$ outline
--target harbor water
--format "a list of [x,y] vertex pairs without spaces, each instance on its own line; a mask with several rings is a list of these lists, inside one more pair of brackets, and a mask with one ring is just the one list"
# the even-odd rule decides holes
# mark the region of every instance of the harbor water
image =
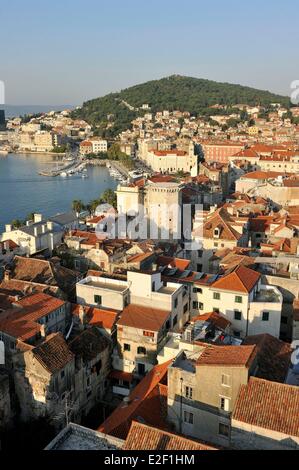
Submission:
[[0,231],[3,231],[5,223],[9,223],[14,219],[24,219],[29,213],[34,212],[42,213],[46,216],[54,215],[60,212],[70,211],[73,199],[79,199],[86,203],[97,198],[107,189],[116,189],[117,182],[109,173],[108,169],[104,166],[87,166],[86,178],[79,174],[66,177],[47,177],[39,175],[39,173],[52,167],[54,168],[62,164],[61,157],[49,155],[17,154],[10,154],[6,156],[0,156]]

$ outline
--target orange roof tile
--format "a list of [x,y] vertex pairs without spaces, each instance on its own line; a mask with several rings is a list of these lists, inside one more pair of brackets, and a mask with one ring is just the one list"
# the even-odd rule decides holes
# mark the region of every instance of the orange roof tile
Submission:
[[159,385],[167,379],[167,370],[171,360],[162,364],[156,365],[141,381],[130,394],[128,403],[121,403],[114,411],[101,425],[97,431],[115,436],[120,438],[125,439],[129,431],[133,419],[139,419],[141,418],[149,424],[158,428],[167,429],[166,421],[167,393],[167,388],[164,387],[160,388]]
[[227,290],[235,292],[249,293],[252,290],[259,280],[261,276],[260,273],[253,270],[242,265],[239,265],[234,271],[216,280],[212,285],[213,288]]
[[117,323],[117,325],[124,326],[132,327],[137,329],[141,329],[153,331],[159,331],[163,326],[171,314],[170,311],[138,305],[130,304],[123,311],[120,318]]
[[232,421],[239,421],[255,427],[271,430],[291,436],[299,437],[299,387],[269,381],[253,377],[251,377],[248,384],[241,386],[232,417]]
[[66,302],[43,293],[36,293],[23,298],[15,303],[21,308],[10,309],[0,314],[0,331],[5,332],[11,336],[25,341],[34,336],[40,332],[41,326],[38,322],[39,319],[45,316],[63,306]]
[[90,306],[85,306],[74,304],[72,307],[72,314],[78,316],[80,312],[80,308],[83,308],[86,315],[88,323],[91,325],[106,329],[111,330],[115,324],[119,316],[120,311],[112,310],[107,310]]
[[243,366],[250,367],[256,355],[256,345],[242,346],[243,345],[237,346],[232,345],[226,346],[218,346],[214,345],[212,346],[208,346],[204,349],[202,353],[198,358],[196,362],[196,366],[207,365],[220,365],[239,366]]
[[133,421],[124,446],[123,450],[198,450],[218,450],[215,448],[207,445],[176,434],[171,433],[140,423]]

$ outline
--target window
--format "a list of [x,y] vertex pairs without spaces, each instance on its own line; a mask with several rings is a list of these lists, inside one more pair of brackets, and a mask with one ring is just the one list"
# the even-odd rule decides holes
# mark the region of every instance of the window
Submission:
[[141,354],[145,355],[146,353],[146,348],[141,346],[140,345],[137,349],[137,354]]
[[173,325],[174,327],[177,323],[177,314],[173,319]]
[[194,293],[198,293],[202,294],[202,288],[198,288],[197,287],[193,288],[193,290]]
[[193,309],[198,309],[199,307],[199,302],[195,301],[193,301],[192,306]]
[[199,258],[202,257],[203,253],[203,250],[198,250],[197,254]]
[[229,435],[229,426],[225,424],[221,423],[219,423],[219,434],[223,436],[228,437]]
[[282,316],[281,319],[281,323],[284,324],[288,324],[288,318],[284,316]]
[[200,302],[199,301],[198,306],[199,310],[203,310],[204,308],[204,304]]
[[220,300],[220,293],[216,292],[214,292],[213,295],[213,299],[218,300]]
[[124,343],[124,351],[130,351],[131,349],[131,348],[130,344]]
[[102,296],[98,295],[94,295],[94,303],[101,304],[102,304]]
[[218,242],[214,242],[214,247],[218,247]]
[[189,411],[184,411],[184,422],[189,424],[193,424],[193,413],[187,412]]
[[177,297],[174,301],[174,308],[177,308],[178,304],[178,300]]
[[237,320],[241,320],[242,313],[239,311],[235,310],[234,313],[234,319]]
[[221,384],[225,386],[230,386],[230,376],[226,374],[222,374],[221,380]]
[[225,411],[229,411],[229,399],[224,397],[220,397],[220,409]]
[[238,303],[242,303],[242,297],[240,296],[235,296],[235,302]]
[[185,397],[189,399],[192,399],[193,395],[193,391],[192,387],[186,386],[185,387]]
[[64,370],[62,370],[60,374],[62,380],[64,378],[65,374]]
[[236,330],[235,331],[234,329],[233,334],[236,338],[239,338],[240,336],[240,332]]
[[262,321],[268,321],[269,319],[269,313],[268,311],[264,311],[262,315]]
[[197,264],[197,272],[201,272],[202,270],[202,264]]
[[184,306],[183,311],[185,314],[187,312],[188,308],[188,304],[187,302]]
[[155,289],[155,282],[152,282],[152,290],[154,293]]

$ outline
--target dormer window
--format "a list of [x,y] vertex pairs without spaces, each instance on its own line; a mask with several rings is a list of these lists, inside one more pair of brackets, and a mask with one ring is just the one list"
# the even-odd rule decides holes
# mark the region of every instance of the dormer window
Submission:
[[219,228],[215,228],[214,231],[214,237],[219,238],[220,232]]

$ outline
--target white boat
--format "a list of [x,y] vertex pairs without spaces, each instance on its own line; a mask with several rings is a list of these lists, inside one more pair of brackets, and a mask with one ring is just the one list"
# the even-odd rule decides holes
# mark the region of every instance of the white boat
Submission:
[[88,175],[84,173],[80,176],[83,178],[88,178]]
[[66,172],[63,172],[59,175],[62,177],[67,177],[68,176]]

